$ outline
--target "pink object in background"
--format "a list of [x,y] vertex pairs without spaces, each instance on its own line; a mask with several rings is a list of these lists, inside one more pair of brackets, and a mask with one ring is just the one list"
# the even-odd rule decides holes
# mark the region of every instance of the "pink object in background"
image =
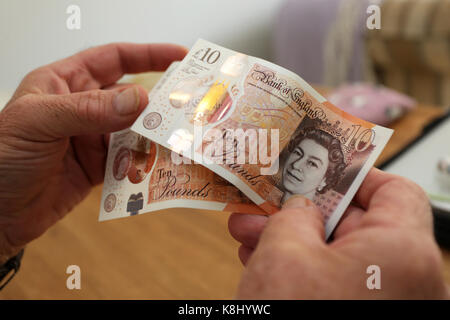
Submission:
[[412,98],[382,86],[375,86],[368,84],[354,84],[352,85],[344,85],[335,90],[328,95],[328,100],[341,109],[355,116],[379,125],[387,125],[404,114],[411,109],[415,107],[416,103]]

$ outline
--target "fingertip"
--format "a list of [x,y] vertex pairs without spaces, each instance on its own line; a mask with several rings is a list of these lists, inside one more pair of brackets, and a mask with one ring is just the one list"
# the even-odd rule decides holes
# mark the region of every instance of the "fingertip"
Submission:
[[286,240],[293,241],[291,240],[297,241],[300,243],[325,243],[325,227],[323,215],[317,206],[312,201],[303,199],[300,197],[296,197],[286,202],[281,210],[270,217],[264,232],[261,236],[260,243],[280,242]]
[[287,211],[302,214],[302,212],[306,210],[310,215],[312,215],[323,223],[324,219],[318,207],[314,203],[314,202],[307,198],[301,195],[294,195],[285,202],[282,207],[282,211]]
[[148,104],[148,93],[141,85],[127,85],[112,91],[104,90],[104,93],[112,96],[111,103],[112,101],[111,109],[113,112],[105,114],[106,121],[102,121],[102,123],[105,127],[101,131],[102,133],[113,132],[130,127],[136,120]]
[[235,240],[240,241],[242,240],[241,233],[242,225],[245,221],[245,214],[237,213],[232,213],[229,218],[228,221],[228,228],[231,235]]
[[309,199],[301,195],[293,195],[283,204],[282,208],[285,209],[290,209],[294,208],[299,209],[306,208],[314,206],[314,203]]
[[182,45],[179,46],[184,54],[185,56],[190,50],[190,49],[184,46],[180,46]]
[[231,235],[234,239],[243,244],[254,248],[257,244],[260,236],[267,222],[268,217],[260,215],[245,214],[237,213],[232,213],[228,221],[228,227]]
[[182,45],[179,45],[175,44],[172,46],[176,46],[176,47],[179,52],[179,56],[181,59],[185,57],[190,50],[190,49]]
[[233,235],[234,230],[237,226],[236,220],[240,221],[239,220],[240,214],[238,213],[231,213],[228,220],[228,228],[231,234]]

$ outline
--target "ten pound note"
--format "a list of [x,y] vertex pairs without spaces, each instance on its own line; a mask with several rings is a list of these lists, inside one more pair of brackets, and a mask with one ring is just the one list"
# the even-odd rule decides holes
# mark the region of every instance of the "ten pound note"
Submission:
[[[160,210],[168,208],[178,207],[259,214],[266,213],[256,205],[234,186],[205,167],[198,164],[177,164],[171,160],[171,151],[127,129],[111,134],[108,151],[102,198],[102,203],[99,220],[107,220]],[[161,87],[177,64],[173,63],[161,78],[149,94],[149,99]]]
[[[239,53],[199,39],[183,61],[170,67],[149,97],[149,104],[131,128],[135,132],[170,150],[170,161],[176,166],[200,166],[185,160],[191,159],[214,172],[237,188],[268,214],[276,212],[285,201],[297,193],[311,199],[321,210],[326,220],[326,236],[330,235],[365,177],[392,134],[392,130],[372,124],[347,114],[327,101],[300,77],[289,71],[266,61]],[[149,169],[150,179],[159,177],[156,169]],[[246,203],[248,198],[243,197],[232,201]],[[248,205],[249,213],[257,213],[252,206]],[[149,194],[144,202],[149,203],[153,200]]]
[[176,165],[171,160],[171,151],[127,129],[112,134],[110,140],[103,191],[102,205],[100,215],[100,220],[106,220],[129,216],[168,208],[179,207],[228,211],[258,214],[266,213],[253,203],[235,187],[208,169],[198,164],[186,165]]
[[149,95],[149,104],[130,130],[114,133],[111,138],[107,162],[100,220],[110,219],[172,207],[185,207],[259,214],[275,213],[285,201],[298,193],[310,199],[322,210],[326,223],[326,236],[330,235],[365,177],[392,134],[392,130],[375,125],[347,114],[327,101],[300,77],[289,71],[266,61],[233,51],[200,39],[181,63],[172,64]]

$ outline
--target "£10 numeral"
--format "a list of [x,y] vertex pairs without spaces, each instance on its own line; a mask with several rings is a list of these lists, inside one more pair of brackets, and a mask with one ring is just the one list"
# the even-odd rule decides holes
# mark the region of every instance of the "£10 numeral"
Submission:
[[200,59],[201,61],[206,62],[209,64],[214,64],[220,57],[220,51],[216,50],[210,51],[212,50],[211,48],[207,48],[206,52],[204,54]]

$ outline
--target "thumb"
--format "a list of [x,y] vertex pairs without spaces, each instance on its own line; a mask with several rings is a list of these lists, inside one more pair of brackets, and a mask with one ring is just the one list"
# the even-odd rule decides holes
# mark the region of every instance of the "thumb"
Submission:
[[260,239],[258,246],[263,247],[267,245],[271,246],[282,243],[291,242],[300,244],[311,245],[325,244],[325,237],[324,220],[320,210],[316,207],[312,201],[302,196],[297,195],[288,199],[281,210],[270,217]]
[[124,89],[106,90],[94,90],[64,95],[29,95],[21,98],[21,120],[22,126],[27,131],[32,134],[34,139],[38,139],[43,141],[79,135],[100,134],[117,131],[129,127],[135,120],[148,103],[147,91],[139,86],[132,86]]

